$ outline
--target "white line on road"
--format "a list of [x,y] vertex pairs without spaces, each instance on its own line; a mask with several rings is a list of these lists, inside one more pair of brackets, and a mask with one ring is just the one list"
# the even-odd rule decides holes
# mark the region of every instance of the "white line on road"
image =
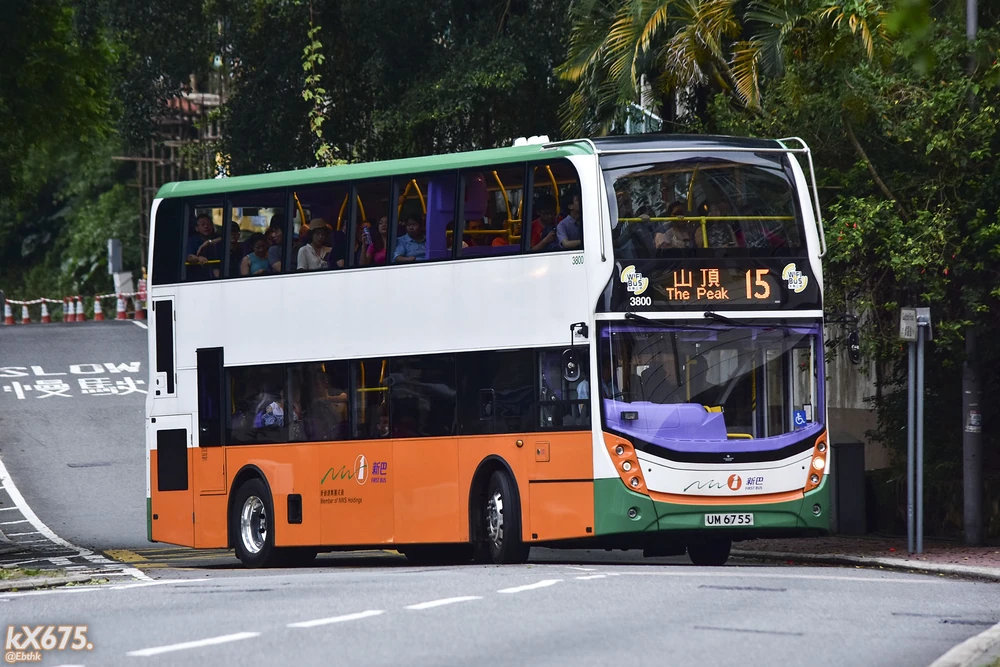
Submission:
[[606,578],[607,575],[603,574],[595,574],[597,575],[579,576],[576,577],[577,580],[591,580],[603,578]]
[[533,584],[529,584],[521,586],[503,589],[496,591],[499,593],[519,593],[525,591],[533,590],[546,587],[551,586],[562,581],[561,579],[550,579],[537,582]]
[[17,509],[17,507],[9,507],[5,508],[0,508],[0,511],[9,511]]
[[139,327],[143,329],[148,329],[147,325],[141,322],[139,322],[132,320],[132,323]]
[[596,568],[577,567],[573,566],[567,566],[567,569],[588,572],[596,571]]
[[385,610],[366,610],[366,611],[349,614],[344,615],[288,624],[287,627],[292,628],[310,628],[330,624],[358,620],[383,614]]
[[[24,523],[28,523],[28,519],[23,519],[21,520],[5,522],[0,523],[0,526],[12,525]],[[9,508],[12,509],[14,508]]]
[[404,608],[411,610],[422,610],[446,605],[456,603],[482,599],[481,596],[462,596],[460,597],[456,597],[440,599],[426,602],[419,603],[407,606]]
[[138,650],[126,653],[127,656],[147,657],[175,651],[214,645],[253,638],[259,636],[260,632],[241,632],[222,636],[193,641]]
[[15,533],[11,533],[7,534],[7,537],[12,537],[26,535],[30,535],[41,534],[41,531],[29,531],[31,532]]
[[[0,460],[0,487],[5,489],[16,507],[37,531],[51,542],[55,544],[78,552],[74,555],[81,556],[93,555],[93,552],[76,546],[58,536],[40,520],[28,504],[14,483],[1,458]],[[120,571],[140,580],[151,581],[150,577],[137,568],[133,567],[122,567]]]
[[756,578],[763,579],[793,579],[861,582],[928,584],[937,584],[941,585],[954,583],[948,580],[935,579],[930,577],[920,579],[909,577],[874,577],[792,574],[747,572],[747,568],[740,567],[739,571],[725,572],[720,572],[718,567],[709,571],[693,572],[671,571],[625,571],[617,573],[607,573],[611,576],[623,575],[628,576],[700,577],[707,578],[713,578],[726,577],[744,579]]

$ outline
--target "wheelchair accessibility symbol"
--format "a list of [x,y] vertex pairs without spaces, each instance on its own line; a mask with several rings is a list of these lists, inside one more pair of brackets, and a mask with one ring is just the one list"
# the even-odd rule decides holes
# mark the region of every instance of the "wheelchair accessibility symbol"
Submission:
[[795,410],[793,416],[794,424],[796,428],[802,428],[807,425],[806,414],[805,410]]

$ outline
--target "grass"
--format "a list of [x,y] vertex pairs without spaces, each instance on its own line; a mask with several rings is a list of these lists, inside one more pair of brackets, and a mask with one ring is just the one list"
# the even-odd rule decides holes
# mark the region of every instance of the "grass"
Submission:
[[0,568],[0,581],[7,581],[23,579],[40,576],[61,576],[66,573],[60,570],[48,570],[24,568]]

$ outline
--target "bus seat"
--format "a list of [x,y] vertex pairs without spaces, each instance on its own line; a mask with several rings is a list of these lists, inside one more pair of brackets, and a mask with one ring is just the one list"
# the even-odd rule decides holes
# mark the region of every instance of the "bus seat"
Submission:
[[427,260],[434,260],[450,258],[451,254],[447,241],[446,227],[454,219],[455,188],[455,179],[448,176],[430,180],[427,190],[426,236],[427,250]]

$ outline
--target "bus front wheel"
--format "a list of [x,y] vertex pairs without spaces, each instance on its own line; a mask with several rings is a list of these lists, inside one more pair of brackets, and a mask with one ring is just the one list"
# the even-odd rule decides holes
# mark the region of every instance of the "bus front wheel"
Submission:
[[234,534],[235,551],[238,558],[248,568],[268,567],[278,563],[278,551],[274,545],[274,523],[271,499],[266,487],[261,480],[255,478],[247,481],[238,488],[232,507],[232,514],[230,521]]
[[530,547],[521,541],[521,513],[515,482],[506,471],[498,470],[490,477],[485,500],[485,533],[490,559],[496,564],[514,564],[527,562]]
[[701,566],[720,566],[726,563],[730,555],[732,540],[724,538],[707,538],[698,540],[692,540],[688,545],[687,549],[689,557],[693,564]]

